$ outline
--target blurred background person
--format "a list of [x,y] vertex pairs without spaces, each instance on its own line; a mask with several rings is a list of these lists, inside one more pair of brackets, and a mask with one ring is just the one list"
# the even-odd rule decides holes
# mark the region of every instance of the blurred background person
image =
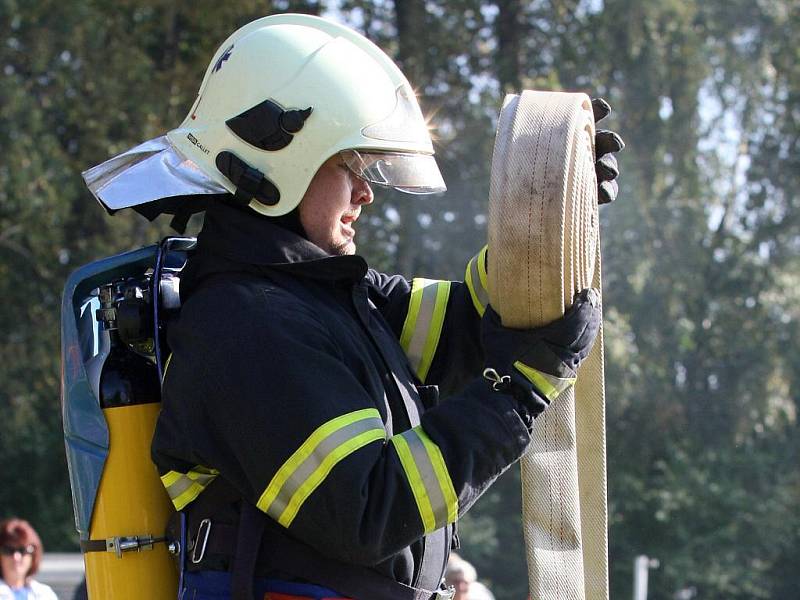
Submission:
[[495,596],[484,584],[479,581],[475,581],[470,584],[469,591],[468,600],[495,600]]
[[0,582],[0,600],[58,600],[56,595],[50,587],[33,579],[38,570],[41,561],[43,550],[39,536],[33,528],[27,521],[15,517],[0,521],[0,574],[2,578]]
[[456,553],[451,553],[447,565],[445,573],[445,581],[447,585],[455,588],[455,595],[453,600],[469,600],[469,594],[471,586],[476,580],[477,576],[475,568],[467,561],[463,559]]
[[477,581],[477,573],[472,564],[462,558],[457,553],[452,553],[449,558],[445,574],[446,585],[455,587],[455,595],[453,600],[496,600],[491,591],[483,584]]

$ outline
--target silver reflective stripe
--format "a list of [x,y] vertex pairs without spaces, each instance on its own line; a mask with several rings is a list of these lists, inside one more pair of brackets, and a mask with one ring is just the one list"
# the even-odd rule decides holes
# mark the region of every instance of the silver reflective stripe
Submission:
[[334,432],[322,441],[305,460],[300,463],[284,483],[275,499],[266,512],[275,519],[279,519],[294,495],[300,487],[317,468],[322,464],[323,460],[342,444],[362,433],[375,428],[383,428],[382,422],[378,419],[367,419],[369,420],[358,421]]
[[479,312],[483,312],[489,303],[488,291],[484,285],[480,273],[479,265],[480,261],[484,260],[485,253],[481,252],[472,259],[469,266],[470,272],[471,288],[480,306]]
[[424,357],[425,348],[433,317],[436,305],[437,289],[437,282],[432,280],[425,280],[421,299],[415,321],[413,334],[406,350],[411,366],[415,373],[419,373]]
[[332,468],[341,460],[356,450],[373,441],[385,439],[385,429],[376,409],[366,409],[339,417],[327,423],[313,433],[300,449],[291,456],[278,471],[257,504],[259,508],[281,524],[288,527],[307,498],[324,480]]
[[436,473],[427,450],[414,428],[401,434],[408,444],[410,450],[422,480],[426,493],[428,497],[435,521],[435,528],[440,528],[447,524],[449,511]]
[[199,466],[185,474],[175,471],[171,471],[161,477],[169,496],[173,502],[177,510],[181,510],[198,496],[218,475],[217,471]]
[[183,493],[188,490],[191,486],[195,485],[195,482],[187,477],[188,476],[182,475],[177,481],[167,488],[168,493],[171,499],[175,500],[177,498]]
[[393,436],[390,440],[394,447],[400,460],[416,504],[425,533],[429,533],[449,523],[455,522],[458,517],[458,498],[440,448],[434,443],[420,425],[399,435]]
[[481,250],[468,263],[465,274],[465,281],[469,290],[471,299],[476,310],[481,317],[484,313],[489,302],[488,283],[486,269],[486,264],[488,245]]

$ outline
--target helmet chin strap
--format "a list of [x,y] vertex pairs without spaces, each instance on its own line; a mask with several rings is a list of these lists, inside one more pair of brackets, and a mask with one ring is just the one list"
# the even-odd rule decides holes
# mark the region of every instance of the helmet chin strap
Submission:
[[224,151],[217,154],[215,162],[218,170],[236,186],[235,196],[242,204],[248,205],[253,199],[267,206],[274,206],[280,201],[280,192],[273,182],[266,178],[262,172],[252,167],[230,151]]

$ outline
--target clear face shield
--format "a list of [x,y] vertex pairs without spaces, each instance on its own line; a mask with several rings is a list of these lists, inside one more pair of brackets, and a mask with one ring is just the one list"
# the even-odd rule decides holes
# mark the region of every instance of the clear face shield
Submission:
[[393,188],[409,194],[432,194],[446,191],[446,186],[433,156],[424,154],[362,150],[345,150],[338,153],[349,170],[357,176],[371,184]]

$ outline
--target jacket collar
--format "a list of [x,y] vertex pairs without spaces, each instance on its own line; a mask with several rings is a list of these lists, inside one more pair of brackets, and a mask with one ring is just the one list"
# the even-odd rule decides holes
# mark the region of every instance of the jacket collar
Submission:
[[332,256],[305,238],[283,227],[276,225],[272,220],[249,209],[242,209],[220,202],[211,204],[206,212],[203,228],[198,237],[197,254],[210,253],[239,264],[273,268],[293,273],[298,276],[331,281],[346,281],[355,282],[361,280],[367,272],[367,262],[358,255],[346,256]]

